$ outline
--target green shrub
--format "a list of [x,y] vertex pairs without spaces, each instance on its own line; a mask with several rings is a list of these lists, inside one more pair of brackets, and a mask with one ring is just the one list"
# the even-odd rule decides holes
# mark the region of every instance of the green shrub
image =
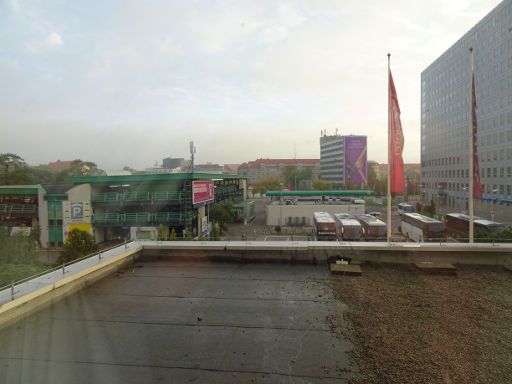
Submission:
[[87,232],[75,228],[70,231],[67,236],[63,251],[61,255],[58,260],[58,263],[68,262],[98,251],[99,247],[95,242],[93,237]]

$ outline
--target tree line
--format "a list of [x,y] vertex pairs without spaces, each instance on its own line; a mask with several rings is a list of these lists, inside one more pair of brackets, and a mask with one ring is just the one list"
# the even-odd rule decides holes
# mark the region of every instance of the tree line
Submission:
[[90,161],[84,161],[80,159],[76,159],[72,161],[69,167],[61,170],[53,170],[48,167],[43,165],[37,166],[29,166],[21,156],[11,153],[0,153],[0,184],[5,185],[23,185],[46,184],[58,184],[67,183],[71,177],[80,176],[101,175],[106,173],[99,169],[95,163]]

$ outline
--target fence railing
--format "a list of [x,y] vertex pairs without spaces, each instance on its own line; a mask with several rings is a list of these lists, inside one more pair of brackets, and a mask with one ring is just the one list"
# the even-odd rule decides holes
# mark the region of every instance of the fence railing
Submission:
[[98,261],[101,261],[103,258],[102,254],[117,248],[123,246],[127,248],[130,241],[126,240],[123,242],[115,245],[84,256],[74,260],[68,262],[64,262],[61,264],[52,268],[45,270],[33,275],[15,281],[13,280],[10,284],[0,287],[0,292],[7,289],[11,288],[11,300],[15,299],[14,298],[15,292],[15,287],[21,284],[31,280],[62,269],[62,275],[64,276],[66,272],[66,267],[75,264],[84,260],[89,259],[93,257],[98,257]]
[[92,203],[110,203],[133,202],[147,202],[154,201],[158,202],[181,201],[182,196],[181,192],[167,191],[157,191],[153,192],[149,191],[135,191],[131,192],[108,192],[94,193],[92,196]]
[[94,224],[101,224],[105,225],[110,224],[119,224],[117,225],[125,224],[129,225],[130,224],[146,225],[151,224],[180,224],[186,218],[186,214],[179,212],[159,212],[155,213],[145,212],[133,212],[129,213],[95,213],[92,218]]
[[3,203],[1,204],[0,205],[0,213],[8,214],[23,215],[29,215],[36,214],[37,212],[37,205],[35,204],[9,204]]

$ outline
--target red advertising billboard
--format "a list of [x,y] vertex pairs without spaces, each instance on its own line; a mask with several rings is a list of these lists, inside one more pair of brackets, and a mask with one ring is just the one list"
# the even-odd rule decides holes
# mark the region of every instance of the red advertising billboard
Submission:
[[214,200],[214,182],[210,180],[196,180],[192,182],[192,201],[193,205],[197,205],[212,201]]

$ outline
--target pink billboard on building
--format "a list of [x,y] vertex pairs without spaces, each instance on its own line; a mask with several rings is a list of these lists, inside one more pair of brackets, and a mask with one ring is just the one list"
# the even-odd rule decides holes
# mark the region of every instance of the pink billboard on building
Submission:
[[192,182],[192,201],[193,205],[196,205],[212,201],[214,200],[214,182],[210,180],[196,180]]

